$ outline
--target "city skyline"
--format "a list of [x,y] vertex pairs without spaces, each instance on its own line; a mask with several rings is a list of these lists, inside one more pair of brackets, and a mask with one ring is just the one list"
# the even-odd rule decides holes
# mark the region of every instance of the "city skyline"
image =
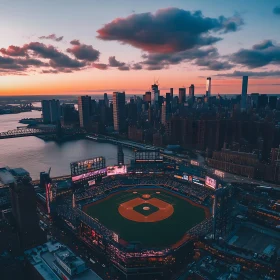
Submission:
[[54,6],[51,2],[25,4],[21,1],[14,0],[12,5],[9,1],[1,1],[1,17],[6,24],[1,25],[0,30],[2,35],[0,49],[0,95],[37,95],[44,94],[57,95],[61,94],[74,95],[111,93],[115,91],[125,91],[129,94],[143,94],[149,90],[154,81],[159,80],[159,88],[163,96],[172,87],[177,96],[178,89],[184,87],[188,88],[193,83],[195,87],[195,94],[205,94],[205,82],[207,77],[211,77],[211,94],[241,94],[242,86],[242,76],[249,76],[248,93],[257,92],[267,94],[280,94],[279,72],[280,56],[280,37],[277,27],[280,21],[279,1],[272,0],[267,3],[255,3],[255,1],[237,1],[233,2],[215,1],[215,5],[203,0],[175,1],[166,0],[155,3],[144,1],[135,4],[130,1],[109,1],[106,5],[97,1],[62,1]]

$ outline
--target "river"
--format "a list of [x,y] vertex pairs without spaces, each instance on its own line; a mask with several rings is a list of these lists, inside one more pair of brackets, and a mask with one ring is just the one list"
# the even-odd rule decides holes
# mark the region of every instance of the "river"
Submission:
[[[117,146],[107,143],[100,143],[86,139],[69,141],[62,143],[57,143],[53,141],[46,142],[36,137],[26,137],[20,138],[4,139],[0,140],[0,167],[8,166],[12,168],[21,167],[28,171],[33,179],[39,179],[39,175],[41,171],[47,171],[51,166],[51,177],[66,175],[70,174],[70,162],[100,156],[104,156],[106,159],[106,165],[115,165],[117,162]],[[11,130],[23,125],[17,122],[23,118],[39,118],[42,112],[36,111],[17,114],[0,115],[0,132]],[[129,163],[133,156],[133,151],[127,148],[123,148],[126,163]]]

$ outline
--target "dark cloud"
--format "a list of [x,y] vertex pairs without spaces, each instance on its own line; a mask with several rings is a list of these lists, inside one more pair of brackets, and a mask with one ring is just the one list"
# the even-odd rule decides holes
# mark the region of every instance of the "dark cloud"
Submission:
[[[80,44],[77,44],[77,41],[74,45],[72,40],[72,47],[67,49],[67,52],[73,54],[76,58],[80,60],[91,61],[95,61],[99,59],[100,52],[92,47],[91,45]],[[74,40],[76,41],[78,40]]]
[[32,42],[24,46],[29,50],[32,50],[36,56],[43,58],[50,59],[49,63],[51,67],[56,68],[81,68],[86,66],[86,63],[71,58],[65,54],[56,49],[54,46],[50,45],[46,45],[41,43],[36,42]]
[[23,48],[16,46],[10,45],[7,49],[3,48],[0,49],[0,53],[1,53],[8,56],[26,56],[26,50]]
[[107,64],[99,63],[92,63],[92,65],[93,67],[98,69],[101,70],[107,70],[108,69],[108,65]]
[[149,13],[134,14],[124,18],[118,18],[107,24],[102,28],[98,30],[98,38],[105,40],[119,41],[141,49],[150,53],[167,53],[178,52],[186,50],[210,45],[222,39],[214,34],[232,32],[237,31],[244,21],[237,15],[231,18],[226,18],[222,16],[218,18],[214,18],[204,17],[201,11],[192,12],[176,8],[159,9],[155,14]]
[[194,63],[199,66],[204,66],[205,68],[205,70],[211,70],[215,71],[228,70],[233,68],[235,66],[230,63],[226,61],[220,61],[215,59],[199,58],[197,59],[196,59]]
[[133,64],[131,68],[134,70],[141,70],[143,68],[141,64],[140,63],[137,63]]
[[227,77],[240,77],[244,76],[255,77],[263,78],[268,77],[280,77],[280,71],[263,71],[259,72],[247,71],[235,71],[231,73],[219,74],[218,74],[214,76]]
[[71,41],[70,40],[70,44],[75,45],[80,45],[80,41],[76,39],[75,39]]
[[280,6],[276,6],[273,10],[273,13],[276,15],[280,15]]
[[213,47],[208,47],[199,49],[194,48],[190,50],[169,54],[164,53],[150,54],[146,54],[142,55],[143,59],[142,64],[147,66],[146,69],[149,70],[158,70],[166,68],[170,65],[176,65],[182,62],[191,62],[196,65],[200,66],[204,66],[208,70],[214,70],[216,71],[230,69],[234,66],[228,62],[220,59],[219,54],[217,48]]
[[57,70],[42,70],[41,73],[44,74],[56,74],[61,73]]
[[6,74],[7,72],[9,75],[9,71],[15,72],[20,72],[25,71],[31,68],[35,68],[44,66],[47,65],[43,62],[39,60],[35,59],[28,59],[30,58],[25,59],[10,57],[4,57],[0,56],[0,70],[2,73],[4,69]]
[[47,36],[40,36],[39,39],[43,39],[52,40],[58,42],[63,40],[63,36],[58,37],[54,34],[51,34]]
[[255,68],[264,66],[272,64],[273,65],[279,65],[280,63],[280,46],[278,45],[274,45],[271,40],[266,40],[258,44],[254,45],[252,49],[242,49],[232,55],[230,58],[232,62],[243,65],[249,68]]
[[[72,72],[73,70],[77,71],[86,67],[89,67],[89,63],[87,61],[83,61],[69,57],[68,55],[60,51],[51,45],[46,45],[42,43],[36,42],[31,42],[21,47],[11,46],[6,49],[1,49],[1,53],[5,54],[5,57],[0,56],[0,69],[8,69],[5,72],[7,75],[16,71],[21,72],[28,72],[33,68],[43,68],[41,73],[55,73],[55,71],[66,73]],[[18,58],[24,54],[26,56],[23,58]],[[14,70],[13,72],[9,72],[8,70]],[[9,54],[11,56],[6,56]],[[50,69],[47,68],[54,68]]]
[[112,67],[121,67],[125,65],[125,63],[123,62],[119,62],[121,61],[116,60],[115,56],[110,56],[109,59],[109,65]]
[[274,47],[274,45],[272,41],[270,40],[265,40],[257,44],[253,45],[252,49],[253,48],[255,50],[262,50],[266,49],[270,47]]
[[130,70],[130,67],[127,65],[122,65],[124,66],[120,66],[117,68],[121,71],[126,71]]

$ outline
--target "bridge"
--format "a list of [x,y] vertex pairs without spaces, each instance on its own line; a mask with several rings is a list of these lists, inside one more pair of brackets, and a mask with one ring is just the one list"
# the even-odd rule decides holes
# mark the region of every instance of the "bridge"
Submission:
[[63,128],[59,129],[56,127],[36,127],[32,128],[24,127],[19,127],[18,129],[10,130],[6,132],[1,132],[0,135],[0,139],[4,139],[15,138],[33,136],[51,135],[55,134],[68,135],[84,135],[85,131],[82,129],[78,128],[74,129],[70,128]]

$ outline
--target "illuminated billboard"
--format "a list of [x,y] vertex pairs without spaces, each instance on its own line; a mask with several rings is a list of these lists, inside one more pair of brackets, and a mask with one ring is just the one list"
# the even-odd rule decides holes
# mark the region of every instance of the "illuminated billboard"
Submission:
[[210,177],[206,176],[205,181],[205,185],[213,189],[216,189],[217,183],[218,182],[214,179]]
[[96,184],[96,182],[93,178],[93,180],[88,181],[88,185],[91,186]]
[[74,177],[79,175],[84,174],[97,170],[102,169],[106,167],[105,162],[105,158],[103,157],[95,157],[97,158],[88,159],[70,163],[71,172],[71,176]]
[[107,176],[110,176],[122,174],[126,174],[127,172],[127,166],[125,165],[120,166],[116,165],[117,166],[108,166],[107,169]]
[[159,151],[136,151],[135,154],[135,161],[136,163],[151,162],[163,162],[163,157],[161,156]]
[[73,183],[74,182],[85,180],[88,180],[94,177],[106,176],[107,172],[107,169],[105,168],[102,169],[93,171],[83,174],[77,176],[73,176],[72,179]]
[[196,176],[192,176],[192,181],[193,183],[198,185],[203,186],[205,185],[205,180],[202,178]]

